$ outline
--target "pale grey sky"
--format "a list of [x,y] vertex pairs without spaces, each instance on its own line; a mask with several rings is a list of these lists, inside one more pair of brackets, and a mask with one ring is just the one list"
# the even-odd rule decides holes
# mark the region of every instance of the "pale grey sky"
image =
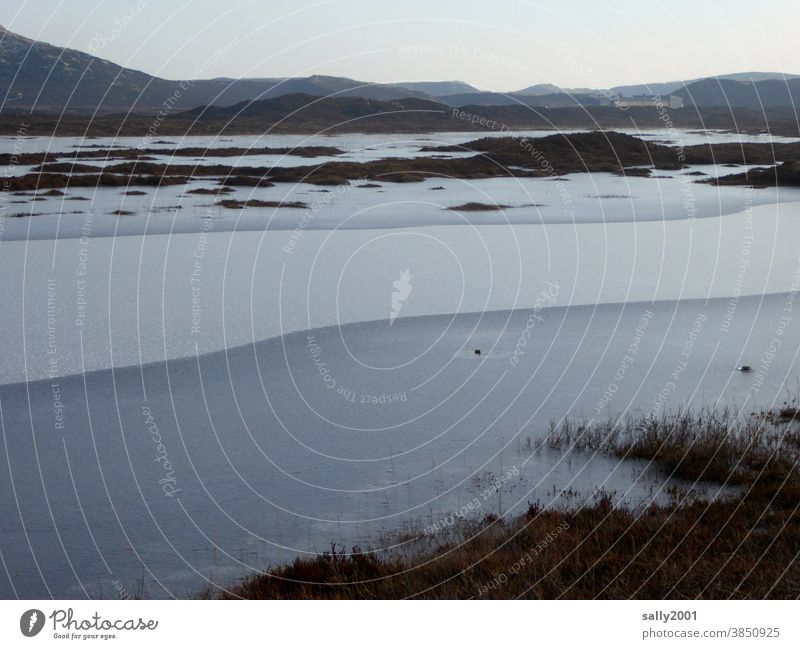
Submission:
[[227,3],[214,0],[2,0],[0,24],[25,36],[94,53],[117,63],[166,78],[186,78],[194,76],[268,77],[322,74],[346,76],[366,81],[463,80],[483,89],[507,91],[538,83],[552,83],[567,87],[605,87],[622,84],[685,79],[739,71],[776,71],[799,73],[797,37],[800,29],[796,0],[671,0],[540,0],[407,0],[401,3],[360,0],[243,0]]

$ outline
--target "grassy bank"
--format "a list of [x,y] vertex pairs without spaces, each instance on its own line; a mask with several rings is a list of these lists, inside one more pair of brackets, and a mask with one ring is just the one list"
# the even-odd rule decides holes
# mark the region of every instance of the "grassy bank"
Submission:
[[543,443],[560,448],[574,447],[629,458],[648,459],[669,475],[692,481],[713,481],[732,487],[727,497],[709,501],[677,497],[670,504],[638,510],[615,506],[609,497],[600,497],[588,506],[561,511],[545,510],[532,503],[524,515],[506,521],[491,517],[465,526],[457,535],[434,537],[432,549],[407,556],[386,558],[354,549],[349,553],[333,551],[312,559],[297,559],[293,563],[247,579],[222,596],[250,598],[702,598],[796,598],[800,596],[800,521],[799,438],[796,408],[788,406],[779,411],[757,414],[742,422],[726,412],[705,412],[650,418],[633,418],[591,426],[571,422],[555,427]]

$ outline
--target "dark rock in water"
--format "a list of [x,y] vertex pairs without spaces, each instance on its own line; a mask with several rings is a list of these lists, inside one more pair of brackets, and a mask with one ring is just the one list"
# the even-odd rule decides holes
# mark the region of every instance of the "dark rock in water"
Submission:
[[755,188],[761,188],[781,186],[800,187],[800,162],[787,161],[772,167],[758,167],[739,174],[727,175],[707,181],[711,184],[722,186],[751,186]]
[[469,202],[456,206],[445,208],[450,211],[466,211],[470,212],[483,211],[497,211],[512,208],[508,205],[498,204],[487,204],[476,202]]
[[185,192],[186,194],[207,195],[215,195],[225,193],[230,193],[235,192],[233,188],[226,186],[215,188],[197,188],[188,190]]
[[85,187],[100,187],[155,186],[184,184],[189,181],[189,177],[175,176],[127,175],[102,172],[98,174],[81,174],[75,175],[47,173],[31,173],[20,176],[14,176],[6,179],[0,191],[20,191],[41,190],[47,188]]
[[297,201],[267,201],[256,199],[243,200],[225,199],[214,204],[218,206],[229,209],[238,209],[258,207],[269,208],[308,208],[307,204]]
[[652,173],[652,169],[644,167],[627,167],[614,172],[616,176],[617,175],[621,176],[644,177],[650,177]]

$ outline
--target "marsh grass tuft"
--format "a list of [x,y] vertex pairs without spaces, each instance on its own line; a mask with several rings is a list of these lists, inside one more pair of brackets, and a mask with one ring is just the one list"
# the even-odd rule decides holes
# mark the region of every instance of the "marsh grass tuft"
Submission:
[[769,413],[740,417],[728,410],[705,409],[666,414],[656,417],[627,417],[591,425],[565,421],[559,426],[552,424],[546,441],[551,447],[598,451],[623,459],[648,459],[672,477],[689,480],[737,485],[746,485],[765,472],[786,475],[795,471],[798,457],[798,435],[792,424],[793,417],[772,418]]

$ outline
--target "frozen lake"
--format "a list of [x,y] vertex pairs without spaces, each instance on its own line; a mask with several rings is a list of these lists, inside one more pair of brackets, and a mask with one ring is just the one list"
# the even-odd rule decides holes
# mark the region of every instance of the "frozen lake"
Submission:
[[755,207],[746,212],[713,218],[625,223],[411,227],[401,229],[306,231],[300,237],[290,232],[226,232],[3,242],[0,322],[8,342],[0,372],[0,382],[10,383],[196,355],[308,329],[390,318],[395,283],[406,268],[412,273],[411,293],[397,313],[397,317],[523,309],[536,305],[547,282],[557,282],[560,290],[544,306],[697,299],[778,293],[790,290],[798,263],[797,251],[781,242],[800,240],[800,202]]
[[[315,329],[204,356],[0,388],[5,461],[0,466],[3,554],[9,576],[0,581],[3,596],[113,596],[117,579],[132,593],[143,569],[150,596],[180,596],[301,554],[329,548],[329,543],[395,549],[399,542],[391,533],[437,525],[499,480],[474,515],[519,511],[535,500],[550,506],[580,503],[602,489],[635,506],[666,499],[664,478],[645,464],[538,449],[538,441],[564,415],[603,419],[611,412],[659,412],[673,404],[768,406],[787,382],[796,383],[800,331],[795,326],[782,337],[785,351],[760,369],[782,316],[786,295],[740,299],[732,325],[724,330],[726,299],[542,309],[529,345],[517,348],[532,314],[527,311],[399,318],[391,327],[384,321]],[[637,351],[621,379],[614,379],[638,331],[643,331]],[[758,369],[748,376],[733,371],[745,359]],[[479,359],[471,351],[478,346],[485,352]],[[603,397],[613,382],[613,400]],[[690,357],[680,356],[692,340]]]
[[[607,174],[578,174],[558,183],[546,179],[450,181],[343,188],[299,230],[305,210],[226,210],[206,207],[208,196],[183,197],[183,187],[149,188],[147,196],[123,197],[114,189],[86,193],[87,202],[53,198],[5,207],[35,211],[40,216],[3,219],[0,243],[0,320],[6,344],[0,369],[0,522],[0,597],[117,597],[118,586],[154,597],[186,596],[302,554],[329,550],[331,542],[397,552],[408,546],[400,534],[437,526],[475,497],[481,504],[475,516],[521,511],[530,501],[557,507],[583,502],[602,490],[634,506],[665,500],[669,481],[646,464],[539,448],[550,422],[567,416],[598,420],[624,413],[659,413],[688,405],[726,406],[745,412],[768,407],[798,390],[800,337],[794,298],[800,285],[800,236],[800,193],[784,191],[690,185],[680,173],[667,178],[621,178]],[[404,154],[429,141],[459,143],[476,137],[464,133],[419,136],[342,136],[305,143],[299,135],[216,142],[218,146],[328,144],[358,155]],[[245,197],[315,201],[317,186],[240,190]],[[444,208],[471,200],[516,205],[501,212],[459,214]],[[65,151],[84,143],[66,138],[50,142],[22,140],[24,147]],[[135,215],[113,218],[121,199]],[[684,134],[688,138],[726,138],[726,134]],[[734,371],[742,363],[754,367],[750,375]]]

